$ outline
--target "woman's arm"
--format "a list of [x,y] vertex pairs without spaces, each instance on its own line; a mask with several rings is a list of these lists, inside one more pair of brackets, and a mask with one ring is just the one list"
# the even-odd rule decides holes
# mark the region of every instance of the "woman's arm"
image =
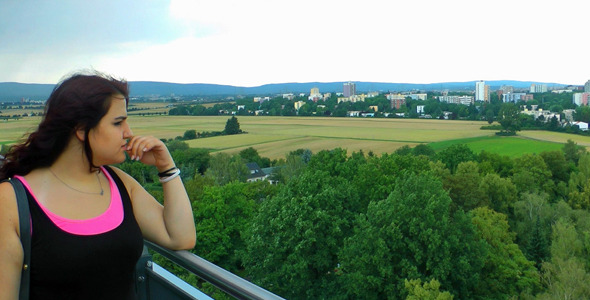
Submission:
[[[191,204],[180,176],[162,184],[164,193],[164,206],[160,205],[135,179],[120,170],[116,169],[128,189],[133,205],[134,213],[145,238],[160,245],[174,250],[191,249],[195,246],[196,238],[196,233]],[[160,173],[175,166],[174,162],[168,150],[162,141],[153,137],[132,137],[128,144],[128,152],[131,158],[156,167]]]
[[14,190],[11,184],[6,182],[0,184],[0,275],[0,299],[18,299],[22,264],[24,256],[19,234],[19,225],[18,210]]

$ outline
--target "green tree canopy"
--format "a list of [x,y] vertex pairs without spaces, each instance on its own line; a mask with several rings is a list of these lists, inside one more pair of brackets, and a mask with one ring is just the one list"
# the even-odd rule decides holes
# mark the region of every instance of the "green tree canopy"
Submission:
[[222,186],[204,186],[201,200],[192,202],[197,230],[197,241],[198,247],[195,248],[197,254],[225,269],[235,272],[241,267],[241,261],[236,254],[244,250],[241,234],[252,217],[257,202],[256,193],[251,192],[253,185],[237,182],[233,182]]
[[427,173],[418,175],[406,173],[400,176],[391,194],[387,199],[370,203],[366,214],[361,214],[356,218],[353,235],[345,240],[345,244],[340,254],[342,288],[346,290],[348,298],[379,299],[402,299],[408,294],[404,282],[406,278],[437,279],[442,283],[444,289],[462,297],[468,297],[470,291],[476,285],[484,249],[478,240],[474,237],[471,222],[461,214],[452,215],[450,209],[451,200],[437,179]]
[[208,150],[200,148],[181,149],[173,150],[172,155],[176,164],[181,170],[181,176],[185,179],[189,179],[193,178],[197,174],[204,174],[209,166],[210,155]]
[[498,115],[499,120],[498,120],[504,131],[508,133],[514,134],[515,132],[520,130],[520,123],[518,107],[512,103],[506,103],[502,105],[502,106]]
[[435,153],[434,149],[427,144],[419,144],[412,148],[412,154],[415,155],[424,155],[430,157],[434,157],[436,153]]
[[471,211],[472,221],[477,230],[478,236],[485,240],[489,249],[476,292],[479,297],[490,299],[507,299],[513,296],[523,294],[529,294],[537,290],[540,286],[539,275],[533,263],[528,261],[517,245],[514,242],[514,235],[509,229],[506,215],[496,212],[485,207],[480,207]]
[[562,149],[564,153],[565,159],[570,162],[577,164],[580,157],[582,155],[586,152],[585,148],[576,144],[575,142],[569,139],[568,139],[566,145],[565,143]]
[[561,218],[553,227],[552,243],[551,248],[551,261],[543,263],[543,279],[548,288],[546,293],[541,295],[540,299],[590,299],[590,275],[585,267],[588,259],[588,250],[584,248],[584,244],[575,227],[572,223]]
[[481,179],[477,162],[468,161],[459,163],[456,172],[443,181],[445,189],[449,191],[449,195],[453,201],[454,205],[467,211],[479,206],[487,204],[485,195],[483,194],[481,189],[479,188]]
[[436,158],[445,164],[449,170],[453,173],[455,172],[457,167],[461,162],[474,161],[476,160],[476,156],[473,152],[467,145],[463,144],[455,144],[444,149],[437,153]]
[[408,297],[407,295],[406,300],[452,300],[453,296],[448,292],[440,291],[440,283],[436,279],[432,279],[430,282],[426,282],[422,283],[420,279],[409,280],[405,279],[405,287],[408,292]]
[[196,139],[197,137],[197,135],[196,130],[186,130],[183,135],[183,139],[186,140]]
[[281,189],[276,196],[261,203],[260,208],[245,235],[247,248],[244,257],[247,275],[256,283],[288,299],[315,299],[330,298],[341,289],[336,283],[338,264],[337,253],[350,229],[352,214],[343,207],[343,203],[358,197],[347,181],[337,177],[332,177],[325,171],[308,169],[299,176],[291,178]]
[[242,133],[242,130],[240,129],[240,125],[237,118],[234,116],[232,116],[226,123],[225,129],[223,130],[224,134],[229,135],[237,134]]
[[502,178],[498,175],[494,173],[484,175],[479,185],[479,189],[486,199],[483,203],[496,211],[508,215],[512,215],[514,204],[518,199],[518,193],[513,183],[507,178]]
[[249,148],[244,149],[239,152],[240,157],[241,157],[247,162],[256,162],[261,168],[265,168],[270,167],[271,163],[269,158],[263,157],[261,157],[256,149],[252,147],[247,147]]
[[554,184],[551,172],[543,159],[540,155],[532,154],[528,154],[528,153],[514,159],[514,164],[512,181],[516,186],[519,192],[544,192],[551,193],[553,192]]
[[223,185],[233,181],[245,182],[249,174],[249,170],[242,158],[238,154],[231,156],[226,153],[218,153],[211,156],[209,163],[209,167],[205,173],[205,176],[212,178],[215,183],[219,185]]

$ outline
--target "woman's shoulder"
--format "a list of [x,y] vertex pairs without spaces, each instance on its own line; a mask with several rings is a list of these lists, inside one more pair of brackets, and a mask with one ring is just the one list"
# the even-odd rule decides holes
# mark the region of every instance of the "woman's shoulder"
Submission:
[[20,240],[19,230],[18,211],[16,201],[16,197],[12,185],[8,182],[2,182],[0,185],[0,266],[3,266],[0,270],[0,298],[12,298],[16,299],[18,294],[18,278],[20,278],[20,270],[22,269],[23,255],[23,249]]
[[104,166],[107,171],[110,169],[112,175],[113,173],[118,177],[120,178],[123,183],[127,186],[131,184],[138,184],[136,180],[131,176],[124,171],[117,167],[109,165],[110,166]]
[[7,182],[0,182],[0,227],[3,227],[0,230],[6,230],[7,228],[10,230],[14,229],[18,234],[18,208],[16,200],[16,196],[13,188],[11,183]]

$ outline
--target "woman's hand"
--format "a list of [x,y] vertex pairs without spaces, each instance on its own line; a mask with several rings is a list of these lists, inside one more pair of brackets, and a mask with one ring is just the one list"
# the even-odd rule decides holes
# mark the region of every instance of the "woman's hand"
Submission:
[[155,166],[160,172],[175,166],[174,162],[165,144],[161,140],[151,136],[132,136],[128,141],[126,150],[131,159],[140,161],[145,164]]

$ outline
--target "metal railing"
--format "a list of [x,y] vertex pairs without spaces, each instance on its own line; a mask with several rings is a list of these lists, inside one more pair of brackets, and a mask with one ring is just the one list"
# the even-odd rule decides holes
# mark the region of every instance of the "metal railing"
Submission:
[[163,269],[153,262],[147,248],[151,249],[169,260],[213,285],[222,291],[237,299],[265,299],[274,300],[284,299],[206,260],[187,251],[172,251],[159,246],[148,241],[145,242],[144,252],[137,265],[136,270],[136,288],[138,293],[139,299],[145,300],[168,299],[213,299],[189,285],[173,274]]

